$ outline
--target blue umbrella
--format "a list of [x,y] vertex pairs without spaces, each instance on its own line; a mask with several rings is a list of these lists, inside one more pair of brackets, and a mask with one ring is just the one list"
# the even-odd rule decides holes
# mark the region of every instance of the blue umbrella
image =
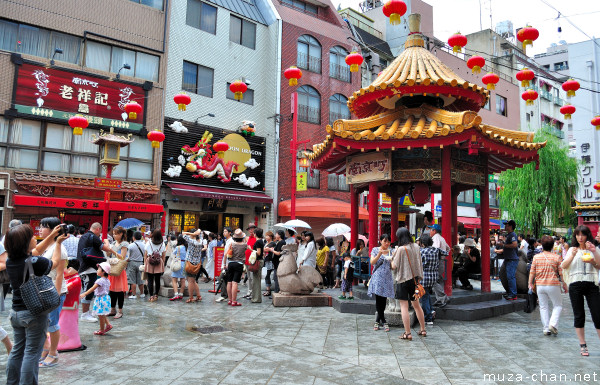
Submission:
[[117,223],[115,227],[120,226],[126,229],[134,228],[143,225],[143,222],[135,218],[126,218]]

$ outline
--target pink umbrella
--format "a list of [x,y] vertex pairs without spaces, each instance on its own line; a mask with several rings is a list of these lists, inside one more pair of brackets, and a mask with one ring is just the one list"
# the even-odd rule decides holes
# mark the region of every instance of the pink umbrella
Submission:
[[[366,246],[368,244],[368,240],[367,237],[361,234],[359,234],[358,237],[358,239],[362,239],[365,243]],[[351,233],[349,232],[347,232],[342,235],[349,241],[351,240]]]

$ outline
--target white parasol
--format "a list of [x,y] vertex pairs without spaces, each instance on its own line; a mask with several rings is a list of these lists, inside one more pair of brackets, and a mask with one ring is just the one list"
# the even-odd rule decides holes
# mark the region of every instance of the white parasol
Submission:
[[328,237],[335,237],[339,235],[342,235],[347,232],[350,232],[350,227],[345,224],[341,223],[334,223],[327,227],[322,233],[323,236]]
[[284,223],[285,225],[293,227],[300,227],[304,228],[311,229],[311,226],[307,223],[304,221],[297,219],[292,219],[294,220],[290,220]]

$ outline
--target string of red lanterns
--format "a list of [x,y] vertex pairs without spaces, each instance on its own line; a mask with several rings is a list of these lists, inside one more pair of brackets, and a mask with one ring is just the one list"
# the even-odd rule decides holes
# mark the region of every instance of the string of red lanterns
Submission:
[[458,53],[458,52],[462,52],[462,48],[467,45],[467,37],[457,32],[457,33],[451,36],[448,40],[448,44],[453,48],[453,52]]
[[383,7],[383,12],[385,16],[389,18],[390,24],[397,25],[401,23],[401,17],[405,14],[407,10],[407,6],[405,2],[400,0],[388,0]]
[[576,110],[575,106],[574,106],[570,104],[566,104],[560,108],[560,113],[564,115],[564,119],[571,119],[571,116]]
[[521,86],[525,88],[529,87],[530,83],[534,78],[535,77],[535,73],[531,70],[525,67],[520,71],[516,74],[516,79],[521,82]]
[[350,66],[350,72],[358,72],[359,68],[362,64],[363,63],[363,59],[362,55],[361,55],[355,51],[354,51],[347,55],[345,59],[346,64]]
[[526,105],[533,105],[534,101],[538,98],[538,94],[535,90],[529,89],[522,93],[522,99],[526,101]]
[[152,148],[159,148],[161,143],[164,141],[165,137],[164,133],[158,130],[152,130],[154,131],[150,131],[147,135],[148,140],[150,140],[152,145]]
[[471,69],[473,74],[481,72],[481,68],[485,65],[485,59],[481,56],[473,56],[467,60],[467,67]]
[[539,36],[539,31],[535,28],[528,25],[517,32],[517,38],[522,44],[523,48],[523,52],[526,53],[526,45],[533,45],[533,41],[537,40]]
[[573,97],[576,95],[576,91],[580,88],[580,83],[573,79],[569,79],[564,83],[562,85],[562,89],[567,92],[567,96],[568,98]]
[[495,83],[496,85],[499,81],[499,76],[494,73],[490,72],[482,77],[482,82],[487,85],[487,90],[494,90],[495,88]]
[[191,97],[184,93],[180,93],[180,94],[175,95],[173,99],[174,101],[178,106],[178,110],[181,111],[186,111],[186,106],[190,104],[191,102]]

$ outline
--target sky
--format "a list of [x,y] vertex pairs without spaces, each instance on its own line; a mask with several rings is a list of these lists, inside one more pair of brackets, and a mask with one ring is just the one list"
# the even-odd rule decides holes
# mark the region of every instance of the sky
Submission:
[[[445,42],[447,38],[458,31],[466,35],[480,30],[480,3],[481,5],[481,24],[486,30],[492,25],[494,30],[497,23],[506,20],[512,20],[514,29],[524,26],[528,23],[539,30],[541,36],[534,42],[533,47],[526,48],[528,55],[544,53],[551,44],[564,40],[568,43],[575,43],[591,39],[570,24],[567,19],[573,23],[591,37],[600,38],[600,0],[445,0],[424,0],[433,7],[434,27],[434,36]],[[351,7],[360,12],[359,4],[362,0],[331,0],[335,7],[340,4],[342,8]],[[548,3],[559,11],[563,16],[556,20],[559,13],[543,2]],[[562,28],[562,33],[558,33],[559,24]],[[490,21],[490,6],[492,16]]]

